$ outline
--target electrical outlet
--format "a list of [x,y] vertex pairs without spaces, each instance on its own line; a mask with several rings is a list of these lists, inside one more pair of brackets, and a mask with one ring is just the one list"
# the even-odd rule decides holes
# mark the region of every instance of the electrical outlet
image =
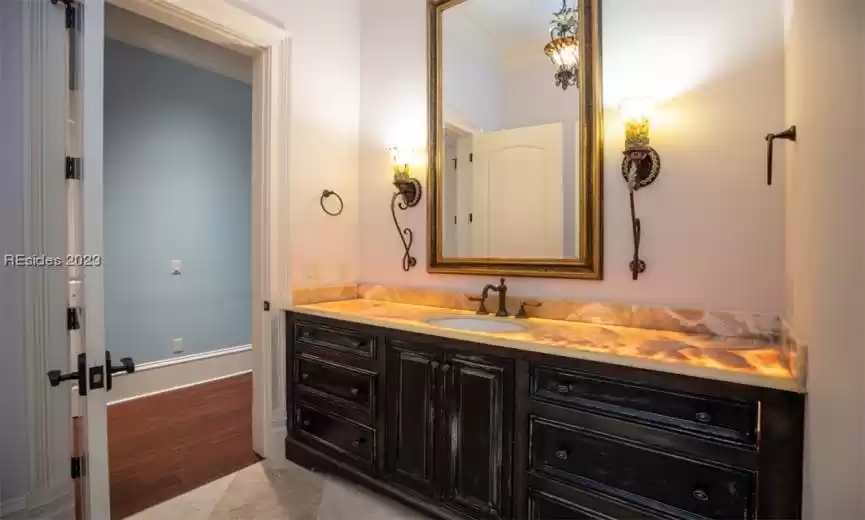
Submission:
[[175,354],[184,352],[183,339],[181,338],[174,338],[173,343],[173,351]]

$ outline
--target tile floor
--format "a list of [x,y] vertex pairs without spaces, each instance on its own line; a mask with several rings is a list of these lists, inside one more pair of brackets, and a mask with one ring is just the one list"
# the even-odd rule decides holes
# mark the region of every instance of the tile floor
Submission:
[[311,472],[287,461],[272,462],[263,461],[130,517],[130,520],[422,520],[426,518],[390,500],[334,477]]

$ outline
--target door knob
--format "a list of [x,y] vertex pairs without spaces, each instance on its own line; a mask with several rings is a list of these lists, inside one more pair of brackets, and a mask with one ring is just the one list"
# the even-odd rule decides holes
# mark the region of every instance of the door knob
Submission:
[[120,365],[113,365],[110,351],[106,351],[105,358],[106,374],[105,376],[106,382],[105,381],[106,391],[110,391],[112,388],[112,375],[118,373],[134,373],[135,369],[135,365],[133,359],[129,357],[120,358]]
[[77,371],[64,374],[59,370],[52,370],[47,373],[50,386],[55,387],[59,386],[63,381],[77,381],[78,385],[78,392],[80,396],[87,396],[87,366],[85,353],[80,353],[77,357]]
[[72,380],[77,380],[79,376],[79,372],[73,372],[62,374],[60,370],[52,370],[47,373],[49,380],[50,385],[53,387],[59,386],[61,382]]

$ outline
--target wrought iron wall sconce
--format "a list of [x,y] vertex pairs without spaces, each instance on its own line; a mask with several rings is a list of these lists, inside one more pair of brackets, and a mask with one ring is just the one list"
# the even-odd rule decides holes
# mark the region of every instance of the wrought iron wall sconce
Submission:
[[637,280],[640,274],[646,270],[646,262],[640,258],[640,249],[642,233],[641,219],[636,218],[634,196],[636,191],[653,183],[660,173],[661,163],[660,157],[656,150],[650,146],[650,124],[652,107],[651,103],[645,100],[633,100],[622,104],[622,116],[625,123],[625,147],[622,165],[622,174],[629,187],[630,209],[634,242],[634,256],[629,265],[633,280]]
[[393,195],[391,203],[391,210],[393,221],[403,245],[404,251],[402,262],[402,269],[407,272],[417,265],[417,259],[411,253],[411,248],[414,240],[413,231],[409,228],[401,227],[397,218],[396,209],[405,210],[417,206],[422,197],[422,185],[417,179],[411,176],[411,152],[398,148],[390,149],[393,159],[393,183],[397,190]]

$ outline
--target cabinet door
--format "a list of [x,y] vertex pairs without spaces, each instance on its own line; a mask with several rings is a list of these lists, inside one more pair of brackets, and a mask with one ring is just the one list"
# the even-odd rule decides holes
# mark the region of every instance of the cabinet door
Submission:
[[429,496],[437,496],[435,455],[436,441],[437,414],[439,399],[437,395],[437,380],[441,363],[439,351],[424,345],[417,345],[399,341],[391,341],[386,348],[387,361],[386,374],[387,380],[386,415],[387,422],[386,435],[386,470],[390,478]]
[[513,370],[511,361],[455,354],[450,356],[446,366],[448,383],[446,389],[449,447],[446,451],[447,456],[445,486],[446,499],[452,504],[462,509],[473,517],[497,519],[509,517],[511,509],[512,454],[511,443],[513,424]]

